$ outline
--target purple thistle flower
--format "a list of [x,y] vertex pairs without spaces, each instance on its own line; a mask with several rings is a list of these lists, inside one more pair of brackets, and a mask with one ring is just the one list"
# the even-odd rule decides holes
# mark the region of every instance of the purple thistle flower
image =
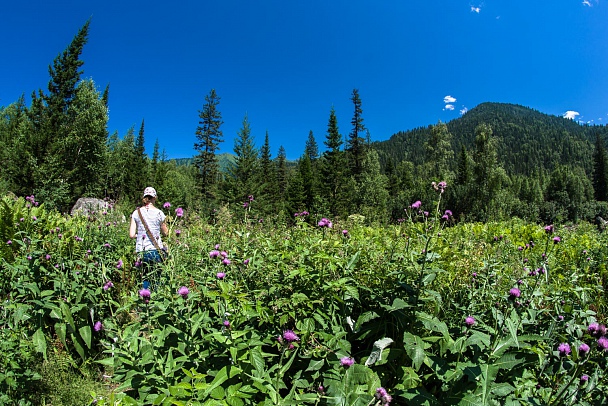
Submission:
[[348,230],[345,229],[343,230],[342,231],[343,236],[348,236]]
[[226,258],[225,257],[222,261],[222,264],[226,265],[230,265],[231,263],[230,259]]
[[178,238],[181,234],[181,230],[177,229],[176,231],[175,229],[175,233]]
[[559,236],[555,236],[554,238],[553,236],[553,240],[554,244],[556,244],[560,242],[561,242],[561,238]]
[[607,351],[608,349],[608,338],[607,338],[603,336],[599,338],[597,342],[598,346],[599,349],[602,350]]
[[355,363],[355,360],[351,357],[349,357],[345,356],[340,359],[340,363],[342,367],[343,366],[347,368],[351,366]]
[[217,278],[220,279],[224,279],[226,274],[223,272],[218,272],[216,275]]
[[561,356],[566,356],[570,354],[571,353],[571,349],[569,344],[565,343],[560,343],[559,347],[558,345],[558,350]]
[[328,219],[327,218],[323,218],[318,222],[318,226],[320,227],[324,227],[331,228],[333,227],[333,223]]
[[518,298],[521,296],[521,292],[519,289],[514,287],[515,288],[511,288],[509,292],[509,298],[512,299]]
[[472,327],[476,322],[474,318],[475,317],[469,316],[465,318],[465,323],[468,327]]
[[590,334],[595,336],[598,335],[599,328],[599,324],[597,322],[593,322],[591,323],[590,323],[587,330]]
[[219,256],[220,254],[220,252],[219,251],[215,249],[215,250],[210,251],[209,253],[209,257],[211,258],[215,258]]
[[139,295],[144,301],[144,303],[148,303],[150,299],[151,295],[151,291],[145,288],[140,290],[139,291]]
[[170,202],[166,202],[163,204],[163,208],[166,209],[170,208],[171,206]]
[[245,259],[243,262],[244,265],[248,265],[250,261],[250,259]]
[[123,267],[123,263],[122,259],[119,259],[117,264],[116,267],[117,269],[121,269]]
[[549,234],[553,233],[554,229],[554,226],[553,225],[549,225],[544,227],[545,232]]
[[291,330],[285,330],[282,337],[288,342],[299,341],[299,337]]
[[562,315],[558,315],[558,317],[557,317],[559,321],[563,321],[564,320],[564,316]]
[[417,200],[419,201],[414,202],[410,207],[413,209],[419,209],[421,206],[421,201]]
[[189,293],[190,293],[189,289],[185,286],[183,286],[179,288],[177,293],[185,299],[186,299]]
[[587,382],[589,380],[589,376],[585,374],[583,374],[580,379],[581,382]]
[[7,245],[11,245],[12,243],[13,242],[9,239],[7,242]]
[[224,326],[226,327],[230,327],[230,321],[228,320],[224,320],[223,323]]
[[102,323],[100,322],[102,321],[97,321],[94,325],[94,331],[99,332],[103,327]]
[[114,285],[112,281],[108,281],[104,284],[103,288],[105,292],[106,291],[113,287],[114,287]]
[[180,207],[178,207],[175,211],[176,216],[179,217],[183,217],[183,209]]
[[582,343],[579,347],[579,353],[583,355],[588,353],[590,351],[590,347],[586,343]]

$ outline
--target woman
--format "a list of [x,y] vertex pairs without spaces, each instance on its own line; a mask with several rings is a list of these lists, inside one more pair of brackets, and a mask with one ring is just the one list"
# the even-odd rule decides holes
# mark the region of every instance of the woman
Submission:
[[[161,237],[161,235],[168,236],[168,228],[165,222],[166,215],[159,209],[154,206],[157,196],[156,190],[151,187],[146,187],[143,193],[143,206],[134,211],[131,216],[130,233],[130,238],[136,238],[136,252],[138,257],[141,261],[144,268],[144,278],[153,270],[153,265],[161,261],[161,253],[157,250],[164,248]],[[144,288],[149,288],[149,282],[144,279]]]

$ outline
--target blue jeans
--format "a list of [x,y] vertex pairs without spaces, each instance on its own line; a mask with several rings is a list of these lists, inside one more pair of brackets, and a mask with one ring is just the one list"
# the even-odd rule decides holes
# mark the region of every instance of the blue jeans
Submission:
[[158,285],[159,273],[158,264],[160,264],[162,260],[161,256],[157,250],[149,250],[147,251],[143,251],[141,260],[142,264],[143,272],[143,285],[142,283],[144,289],[151,289],[151,281],[153,285]]

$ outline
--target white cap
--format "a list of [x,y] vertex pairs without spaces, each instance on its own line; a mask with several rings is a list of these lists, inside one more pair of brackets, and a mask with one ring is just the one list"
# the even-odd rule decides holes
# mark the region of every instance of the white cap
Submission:
[[143,193],[143,197],[150,196],[155,198],[157,197],[157,193],[155,189],[152,187],[146,187]]

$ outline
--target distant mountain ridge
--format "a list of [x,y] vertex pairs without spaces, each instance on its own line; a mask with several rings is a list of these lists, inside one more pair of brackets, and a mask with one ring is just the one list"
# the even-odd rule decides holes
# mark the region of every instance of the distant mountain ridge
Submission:
[[[606,140],[607,131],[605,126],[596,126],[580,125],[572,120],[557,116],[545,114],[533,109],[515,104],[486,102],[481,104],[470,110],[462,116],[446,123],[448,129],[452,136],[452,146],[456,158],[463,144],[468,151],[474,150],[475,128],[482,123],[490,125],[498,141],[497,149],[500,163],[508,173],[528,175],[537,170],[553,170],[558,164],[582,166],[589,175],[592,170],[592,156],[597,132]],[[417,164],[423,163],[425,155],[424,145],[430,134],[432,125],[394,134],[389,140],[372,143],[377,151],[383,164],[390,160],[395,164],[404,160]]]

